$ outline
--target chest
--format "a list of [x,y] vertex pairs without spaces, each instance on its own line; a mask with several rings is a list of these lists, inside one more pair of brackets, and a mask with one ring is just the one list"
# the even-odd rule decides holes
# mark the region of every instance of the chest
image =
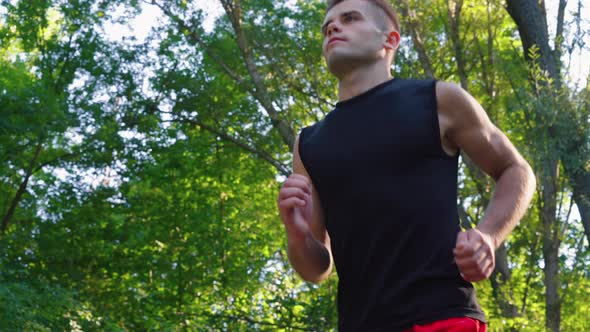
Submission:
[[436,115],[436,110],[430,108],[426,105],[416,105],[411,108],[398,107],[391,105],[378,104],[373,107],[338,110],[328,115],[315,131],[312,142],[309,147],[316,170],[329,173],[333,176],[345,175],[351,172],[360,172],[393,173],[402,171],[435,155],[440,141]]

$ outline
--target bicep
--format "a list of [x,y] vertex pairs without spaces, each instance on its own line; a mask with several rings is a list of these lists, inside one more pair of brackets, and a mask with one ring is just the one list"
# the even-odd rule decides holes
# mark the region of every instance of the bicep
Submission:
[[329,251],[331,250],[329,236],[325,227],[324,220],[324,216],[322,207],[319,196],[309,175],[301,159],[299,152],[299,137],[297,137],[294,144],[293,159],[293,172],[297,174],[301,174],[309,179],[311,186],[313,208],[312,213],[311,227],[313,234],[316,239],[324,244]]
[[457,135],[457,144],[474,163],[486,173],[496,180],[499,178],[503,171],[520,160],[521,158],[515,148],[506,136],[496,127],[491,123],[481,128],[474,127],[469,129],[464,132]]
[[442,95],[439,95],[441,106],[446,108],[445,115],[449,118],[450,126],[447,134],[449,139],[458,147],[479,167],[486,173],[496,180],[500,177],[504,170],[516,163],[521,162],[522,158],[516,149],[503,132],[493,124],[480,104],[470,95],[458,86],[443,86]]

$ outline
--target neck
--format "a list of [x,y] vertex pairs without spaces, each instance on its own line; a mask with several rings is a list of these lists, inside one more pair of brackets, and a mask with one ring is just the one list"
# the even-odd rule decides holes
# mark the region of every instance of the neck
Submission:
[[338,77],[339,82],[338,87],[338,93],[339,101],[343,101],[352,98],[361,94],[382,83],[386,82],[392,78],[389,67],[381,63],[375,63],[374,65],[367,67],[365,66],[353,69]]

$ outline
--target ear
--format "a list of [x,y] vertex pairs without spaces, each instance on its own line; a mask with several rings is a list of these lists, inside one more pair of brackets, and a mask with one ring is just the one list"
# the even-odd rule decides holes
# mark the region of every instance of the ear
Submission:
[[401,38],[399,32],[398,32],[394,30],[390,32],[387,36],[387,38],[384,44],[385,49],[390,49],[394,51],[399,47],[400,40]]

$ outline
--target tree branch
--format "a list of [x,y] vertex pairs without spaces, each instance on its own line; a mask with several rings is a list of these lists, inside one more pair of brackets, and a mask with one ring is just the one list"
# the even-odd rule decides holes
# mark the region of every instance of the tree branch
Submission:
[[8,227],[8,225],[23,195],[26,191],[26,188],[31,175],[33,174],[34,166],[38,158],[42,148],[42,141],[40,138],[36,147],[32,158],[27,169],[24,177],[10,205],[8,210],[4,216],[3,216],[0,230],[0,234],[4,235]]
[[290,170],[277,160],[275,159],[267,153],[256,148],[230,135],[219,130],[200,121],[186,118],[183,118],[178,121],[190,124],[212,133],[227,141],[232,143],[245,150],[257,156],[266,161],[276,168],[281,175],[288,176],[291,174]]
[[555,46],[554,55],[555,60],[555,64],[557,68],[558,73],[560,73],[562,65],[561,59],[563,51],[564,39],[564,21],[565,11],[567,4],[567,0],[560,0],[559,3],[557,19],[556,33],[554,42]]
[[402,0],[398,2],[394,2],[394,4],[397,4],[396,9],[402,14],[402,18],[404,22],[404,25],[408,26],[412,37],[412,41],[417,52],[419,60],[421,64],[426,75],[431,78],[435,78],[435,76],[433,68],[432,63],[427,53],[417,24],[418,20],[414,11],[410,10],[410,6],[407,0]]
[[219,65],[226,74],[240,86],[244,88],[249,92],[252,93],[252,89],[246,81],[245,81],[224,62],[221,57],[216,54],[210,47],[208,47],[199,34],[198,34],[185,22],[179,17],[171,12],[168,7],[160,4],[154,0],[150,2],[146,1],[143,2],[157,6],[167,16],[175,23],[177,24],[179,32],[188,31],[188,37],[195,43],[202,48],[205,53]]
[[241,86],[245,88],[264,108],[267,112],[270,118],[274,128],[278,130],[284,142],[292,149],[294,143],[295,137],[294,131],[286,121],[280,118],[279,113],[274,106],[258,70],[248,45],[247,39],[241,25],[241,9],[239,3],[226,0],[220,0],[223,7],[231,23],[235,33],[236,41],[241,52],[248,72],[254,85],[253,88],[245,81],[226,64],[207,46],[199,35],[185,22],[179,17],[171,12],[167,7],[153,0],[151,4],[158,6],[161,10],[177,24],[181,31],[186,31],[191,39],[198,45],[204,48],[205,53],[217,62],[228,75]]
[[237,43],[244,60],[249,74],[254,84],[255,88],[252,95],[258,100],[268,113],[273,125],[279,132],[285,143],[292,149],[295,141],[295,135],[293,130],[284,120],[280,118],[279,113],[274,106],[254,59],[241,23],[241,8],[238,1],[236,0],[233,7],[229,1],[221,1],[222,5],[228,16],[234,30]]
[[447,0],[447,14],[450,27],[450,38],[453,45],[454,55],[457,62],[457,71],[461,85],[466,91],[469,91],[466,66],[466,62],[463,55],[463,46],[459,36],[459,32],[461,21],[461,15],[463,3],[463,0]]

